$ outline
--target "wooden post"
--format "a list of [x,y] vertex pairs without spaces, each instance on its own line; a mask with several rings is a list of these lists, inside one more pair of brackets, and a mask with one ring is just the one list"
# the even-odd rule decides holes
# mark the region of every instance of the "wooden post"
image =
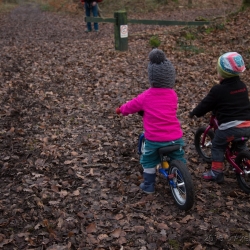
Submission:
[[127,12],[122,10],[114,13],[114,16],[116,20],[114,27],[115,31],[114,30],[115,40],[115,49],[118,50],[123,51],[127,51],[128,49],[128,29]]

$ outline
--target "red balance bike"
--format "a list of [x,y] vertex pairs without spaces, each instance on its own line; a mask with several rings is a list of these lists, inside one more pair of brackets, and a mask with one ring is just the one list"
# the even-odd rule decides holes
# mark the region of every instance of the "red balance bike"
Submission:
[[[237,142],[242,141],[246,141],[250,138],[246,137],[237,138],[228,144],[227,148],[225,152],[225,159],[231,166],[236,175],[237,180],[240,187],[243,191],[249,194],[250,192],[250,153],[248,150],[237,152]],[[206,162],[210,163],[212,162],[211,153],[211,148],[215,130],[218,129],[218,122],[214,114],[212,114],[210,120],[208,127],[202,127],[198,128],[195,134],[195,147],[200,157]]]

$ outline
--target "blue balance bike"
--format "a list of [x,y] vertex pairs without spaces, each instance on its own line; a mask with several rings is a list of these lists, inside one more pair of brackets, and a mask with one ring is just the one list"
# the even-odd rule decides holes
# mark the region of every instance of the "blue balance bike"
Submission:
[[[172,160],[171,162],[168,156],[169,153],[180,149],[181,145],[171,145],[169,146],[160,148],[158,151],[161,159],[161,163],[157,167],[158,173],[166,179],[170,187],[172,195],[174,199],[177,206],[182,210],[187,210],[191,209],[194,203],[194,191],[192,179],[190,172],[186,166],[183,162],[178,160]],[[138,148],[138,154],[140,155],[144,152],[145,138],[143,132],[139,137]]]

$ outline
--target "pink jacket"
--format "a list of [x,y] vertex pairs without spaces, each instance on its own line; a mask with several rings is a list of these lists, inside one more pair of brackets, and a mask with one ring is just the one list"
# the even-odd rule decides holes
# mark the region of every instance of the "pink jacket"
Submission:
[[124,104],[120,107],[120,111],[124,116],[138,112],[144,110],[143,122],[145,137],[148,140],[156,142],[165,142],[180,139],[183,135],[180,123],[177,118],[177,110],[178,98],[176,93],[173,89],[161,88],[149,88],[149,89],[140,94],[135,98]]

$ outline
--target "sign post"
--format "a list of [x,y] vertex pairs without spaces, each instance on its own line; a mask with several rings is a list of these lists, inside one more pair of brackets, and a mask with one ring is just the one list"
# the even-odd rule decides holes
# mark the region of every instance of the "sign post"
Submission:
[[127,51],[128,49],[128,29],[127,12],[122,10],[121,10],[114,13],[114,18],[116,19],[115,26],[115,48],[117,50],[123,51]]

